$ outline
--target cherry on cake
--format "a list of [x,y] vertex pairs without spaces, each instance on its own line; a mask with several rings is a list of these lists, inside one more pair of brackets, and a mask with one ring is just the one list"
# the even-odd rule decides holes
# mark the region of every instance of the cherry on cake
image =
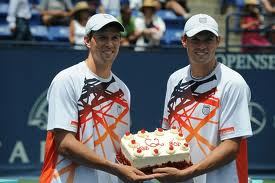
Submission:
[[165,130],[161,128],[156,128],[155,132],[149,132],[144,129],[140,130],[137,134],[132,134],[129,132],[125,133],[121,140],[121,152],[117,156],[118,161],[124,164],[128,165],[133,166],[148,174],[152,173],[152,168],[165,167],[174,167],[179,169],[183,169],[187,167],[192,165],[190,158],[190,148],[183,135],[177,128],[173,127],[169,130]]

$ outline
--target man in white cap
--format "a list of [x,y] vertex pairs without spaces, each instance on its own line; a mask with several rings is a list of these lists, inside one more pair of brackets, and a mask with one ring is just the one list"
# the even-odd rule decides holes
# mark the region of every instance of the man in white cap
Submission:
[[111,72],[112,65],[118,53],[120,45],[120,32],[124,31],[124,27],[111,15],[107,14],[96,14],[89,19],[85,28],[86,34],[84,41],[89,51],[87,59],[75,65],[60,72],[53,80],[49,88],[47,97],[49,105],[48,119],[45,160],[40,178],[40,182],[47,183],[65,183],[69,182],[78,183],[114,183],[119,182],[119,178],[125,182],[141,182],[145,180],[152,179],[154,175],[146,175],[133,167],[115,163],[115,159],[116,155],[120,149],[120,139],[126,132],[130,130],[130,93],[127,87],[116,75]]
[[193,165],[183,170],[179,170],[174,168],[160,168],[154,170],[155,175],[160,181],[169,182],[177,182],[182,181],[200,183],[247,183],[248,179],[247,154],[246,137],[252,135],[248,105],[250,98],[250,89],[241,75],[221,63],[216,62],[215,53],[220,41],[217,22],[211,17],[205,14],[199,14],[193,16],[186,22],[182,39],[182,44],[187,50],[189,65],[173,73],[168,80],[164,110],[163,123],[163,128],[168,129],[175,126],[183,133],[190,146],[190,154]]

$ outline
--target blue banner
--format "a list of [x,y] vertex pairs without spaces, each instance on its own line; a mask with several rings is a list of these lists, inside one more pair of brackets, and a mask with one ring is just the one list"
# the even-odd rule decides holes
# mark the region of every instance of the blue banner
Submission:
[[[1,104],[0,108],[1,114],[0,143],[0,175],[17,173],[21,172],[26,173],[34,172],[39,173],[43,160],[47,118],[47,108],[46,93],[51,81],[58,72],[87,58],[87,50],[75,50],[62,48],[54,49],[34,47],[31,48],[25,47],[2,48],[0,50],[0,79],[1,83],[0,98]],[[187,55],[184,49],[168,49],[149,52],[137,52],[127,49],[122,49],[113,66],[113,72],[123,80],[129,88],[131,92],[131,105],[132,129],[135,132],[142,128],[153,130],[161,125],[166,85],[168,78],[174,71],[183,67],[188,64]],[[275,144],[271,142],[275,137],[275,109],[273,106],[275,89],[273,88],[275,72],[275,55],[253,54],[251,55],[243,54],[217,53],[217,60],[240,72],[246,80],[252,91],[252,98],[250,106],[251,118],[253,129],[255,135],[249,139],[249,169],[252,171],[263,170],[270,171],[275,171]]]

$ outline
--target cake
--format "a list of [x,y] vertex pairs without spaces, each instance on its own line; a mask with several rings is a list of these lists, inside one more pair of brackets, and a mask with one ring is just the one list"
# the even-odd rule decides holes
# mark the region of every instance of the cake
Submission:
[[121,151],[117,156],[117,160],[123,164],[133,166],[147,174],[152,173],[152,168],[165,167],[174,167],[179,169],[183,169],[187,167],[192,165],[190,158],[190,148],[183,135],[176,127],[173,127],[169,130],[165,130],[161,128],[157,128],[154,132],[149,132],[143,129],[136,134],[132,134],[128,131],[121,139]]

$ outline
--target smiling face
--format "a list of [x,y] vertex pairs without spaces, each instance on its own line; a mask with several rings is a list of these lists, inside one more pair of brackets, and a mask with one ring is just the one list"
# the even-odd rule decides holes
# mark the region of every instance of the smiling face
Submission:
[[212,33],[208,31],[203,31],[191,37],[184,36],[182,39],[182,44],[187,50],[188,55],[190,64],[204,64],[211,63],[215,62],[215,53],[220,41],[220,37],[217,37]]
[[93,36],[86,36],[85,39],[86,46],[90,49],[90,56],[91,56],[95,66],[106,67],[111,67],[111,66],[117,55],[119,51],[120,43],[120,31],[118,27],[112,24],[110,24],[96,32],[91,35]]

